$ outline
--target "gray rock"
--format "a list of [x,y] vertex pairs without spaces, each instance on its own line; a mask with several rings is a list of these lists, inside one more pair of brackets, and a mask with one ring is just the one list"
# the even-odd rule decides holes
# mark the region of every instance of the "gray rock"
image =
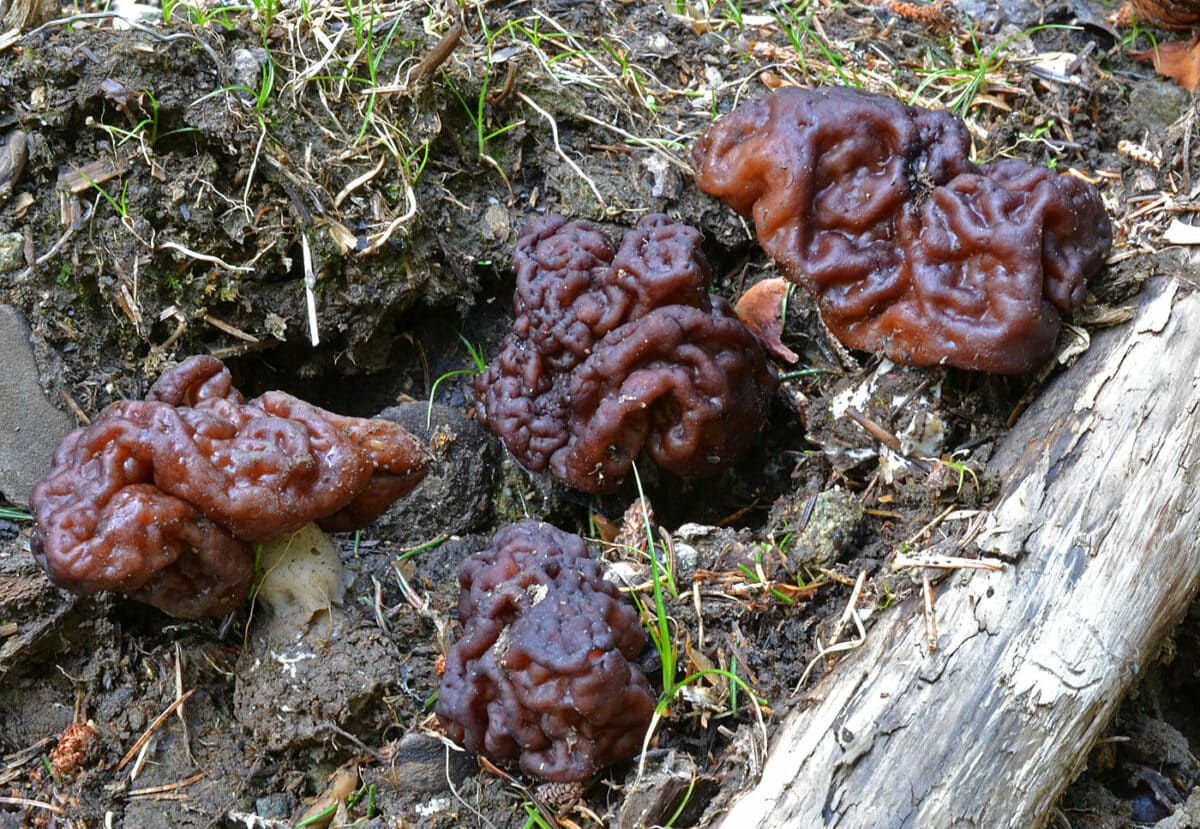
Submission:
[[260,85],[261,69],[265,56],[263,49],[254,49],[238,48],[232,52],[233,76],[236,85],[245,88],[239,92],[258,90]]
[[0,205],[4,204],[20,179],[28,157],[28,147],[26,134],[20,130],[14,130],[8,134],[4,140],[0,141]]
[[412,732],[404,735],[394,747],[391,764],[362,768],[362,782],[376,789],[376,805],[381,815],[387,816],[387,821],[378,825],[382,827],[407,826],[455,826],[460,824],[455,818],[463,800],[472,801],[478,796],[478,765],[475,755],[449,747],[440,740],[420,732]]
[[[819,567],[828,567],[845,557],[854,550],[864,514],[861,500],[853,494],[839,489],[831,489],[818,493],[810,505],[810,496],[805,493],[782,497],[772,507],[768,521],[768,526],[778,542],[789,550],[788,556],[794,565],[804,563]],[[789,544],[782,541],[790,532],[792,536]]]
[[39,382],[39,374],[30,343],[30,330],[21,312],[12,306],[0,305],[0,362],[6,367],[0,374],[0,492],[8,502],[22,506],[27,505],[31,490],[49,471],[53,453],[62,437],[75,426],[73,418],[51,405]]
[[442,741],[420,733],[408,733],[402,737],[396,750],[393,764],[395,785],[398,791],[416,795],[427,795],[450,791],[451,785],[457,785],[468,776],[476,771],[478,767],[473,755],[465,752],[452,750]]
[[277,793],[256,799],[255,804],[256,814],[261,817],[271,819],[287,819],[292,813],[294,805],[291,797],[285,793]]
[[[1016,2],[997,3],[993,0],[951,0],[953,6],[962,14],[968,16],[967,26],[975,25],[988,34],[997,34],[1004,25],[1012,27],[1016,32],[1041,23],[1050,23],[1048,17],[1056,12],[1060,16],[1051,18],[1056,22],[1089,23],[1103,28],[1103,12],[1093,8],[1102,5],[1094,0],[1060,0],[1054,3]],[[1114,9],[1120,3],[1110,3]]]
[[1174,83],[1160,80],[1149,80],[1136,85],[1130,90],[1128,117],[1130,123],[1142,125],[1147,131],[1156,131],[1166,129],[1179,120],[1191,105],[1191,94]]

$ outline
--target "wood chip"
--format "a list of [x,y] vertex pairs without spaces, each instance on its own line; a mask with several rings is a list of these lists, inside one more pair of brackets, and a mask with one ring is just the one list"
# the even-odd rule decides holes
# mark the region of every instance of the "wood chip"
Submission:
[[68,170],[60,171],[57,182],[56,189],[60,191],[66,190],[73,194],[78,194],[87,190],[96,185],[100,185],[128,171],[129,167],[129,160],[124,158],[115,159],[101,158],[89,162],[81,167],[73,167]]
[[1162,235],[1162,239],[1169,244],[1180,245],[1195,245],[1200,244],[1200,227],[1188,224],[1179,219],[1174,219]]

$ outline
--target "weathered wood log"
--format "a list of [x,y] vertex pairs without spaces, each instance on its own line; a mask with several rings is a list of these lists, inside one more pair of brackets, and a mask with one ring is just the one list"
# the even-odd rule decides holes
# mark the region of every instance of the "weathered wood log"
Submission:
[[1037,826],[1045,822],[1061,790],[1074,778],[1126,691],[1195,596],[1200,578],[1200,297],[1169,278],[1149,283],[1132,324],[1096,335],[1086,357],[1051,383],[1002,444],[993,463],[1006,482],[981,541],[984,548],[1017,559],[1003,570],[947,578],[936,594],[938,649],[929,653],[921,610],[915,602],[889,612],[869,631],[866,643],[834,668],[811,693],[816,702],[787,716],[776,734],[759,784],[733,804],[722,826],[861,827]]
[[62,9],[59,0],[0,0],[0,31],[7,29],[18,31],[26,31],[32,29],[53,18]]

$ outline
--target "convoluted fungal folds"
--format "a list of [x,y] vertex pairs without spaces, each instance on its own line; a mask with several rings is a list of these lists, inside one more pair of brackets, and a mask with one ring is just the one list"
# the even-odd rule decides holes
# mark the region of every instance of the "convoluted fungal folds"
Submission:
[[656,705],[647,680],[633,663],[647,640],[634,607],[619,596],[616,586],[604,579],[581,537],[535,521],[523,521],[498,531],[489,548],[468,558],[460,568],[459,617],[465,632],[448,653],[435,711],[446,734],[456,742],[501,764],[517,763],[523,771],[537,778],[556,782],[581,781],[609,765],[632,756],[640,747]]
[[163,375],[142,401],[122,401],[107,407],[90,426],[70,433],[57,449],[50,475],[34,489],[30,503],[37,521],[31,550],[55,584],[77,593],[117,589],[176,616],[192,618],[226,613],[244,600],[254,571],[251,543],[294,531],[313,521],[337,529],[371,520],[387,506],[380,493],[398,498],[418,483],[424,472],[427,455],[420,443],[395,423],[338,416],[281,392],[269,392],[247,403],[232,385],[227,368],[214,358],[196,355]]
[[515,323],[498,356],[476,382],[480,421],[498,435],[521,464],[536,472],[549,467],[555,476],[576,489],[594,493],[613,492],[643,448],[659,466],[684,477],[711,473],[744,454],[761,424],[777,382],[759,341],[736,317],[725,300],[706,293],[711,271],[701,250],[699,232],[661,215],[650,215],[627,233],[616,252],[600,230],[589,224],[551,215],[529,224],[516,243]]
[[759,242],[789,278],[809,289],[829,329],[846,345],[917,365],[942,364],[1006,374],[1029,372],[1051,357],[1062,315],[1076,309],[1084,299],[1087,280],[1099,271],[1111,244],[1111,226],[1096,190],[1081,180],[1010,158],[979,166],[969,160],[970,139],[964,123],[950,113],[907,106],[886,97],[843,88],[778,90],[721,118],[700,138],[693,155],[697,185],[755,221]]

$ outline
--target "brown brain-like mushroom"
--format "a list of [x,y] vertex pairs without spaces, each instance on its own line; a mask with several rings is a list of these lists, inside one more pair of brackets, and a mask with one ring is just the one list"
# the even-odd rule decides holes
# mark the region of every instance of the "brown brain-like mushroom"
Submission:
[[369,522],[388,506],[381,492],[394,499],[412,489],[423,475],[427,457],[419,441],[391,422],[337,416],[281,392],[269,392],[246,404],[219,360],[194,356],[162,376],[143,401],[121,401],[106,408],[91,425],[68,435],[58,447],[50,475],[34,489],[30,503],[36,520],[32,551],[53,582],[76,593],[116,589],[177,616],[192,618],[226,613],[244,600],[254,571],[250,542],[267,540],[315,522],[332,529]]
[[744,454],[763,419],[777,382],[759,341],[735,316],[725,300],[706,293],[711,271],[701,250],[699,233],[660,214],[644,217],[615,250],[594,226],[552,215],[531,223],[519,237],[514,258],[518,275],[514,304],[518,315],[497,359],[476,381],[480,421],[499,435],[520,463],[535,471],[547,468],[572,487],[595,494],[614,491],[643,447],[658,465],[679,475],[697,476],[713,472]]
[[605,578],[580,537],[536,521],[523,521],[498,531],[489,548],[466,559],[460,570],[459,615],[464,635],[449,651],[435,711],[449,738],[501,764],[516,763],[529,775],[556,782],[580,781],[609,765],[632,756],[641,745],[656,704],[647,680],[633,662],[647,641],[636,611]]
[[969,160],[970,139],[964,123],[950,113],[908,106],[882,96],[844,88],[777,90],[723,117],[702,136],[694,151],[697,184],[743,215],[753,216],[760,243],[789,279],[805,287],[814,297],[827,327],[846,345],[917,365],[945,364],[999,373],[1023,373],[1051,357],[1062,315],[1076,309],[1084,298],[1087,280],[1098,272],[1111,245],[1111,227],[1097,192],[1088,183],[1010,158],[979,166]]

